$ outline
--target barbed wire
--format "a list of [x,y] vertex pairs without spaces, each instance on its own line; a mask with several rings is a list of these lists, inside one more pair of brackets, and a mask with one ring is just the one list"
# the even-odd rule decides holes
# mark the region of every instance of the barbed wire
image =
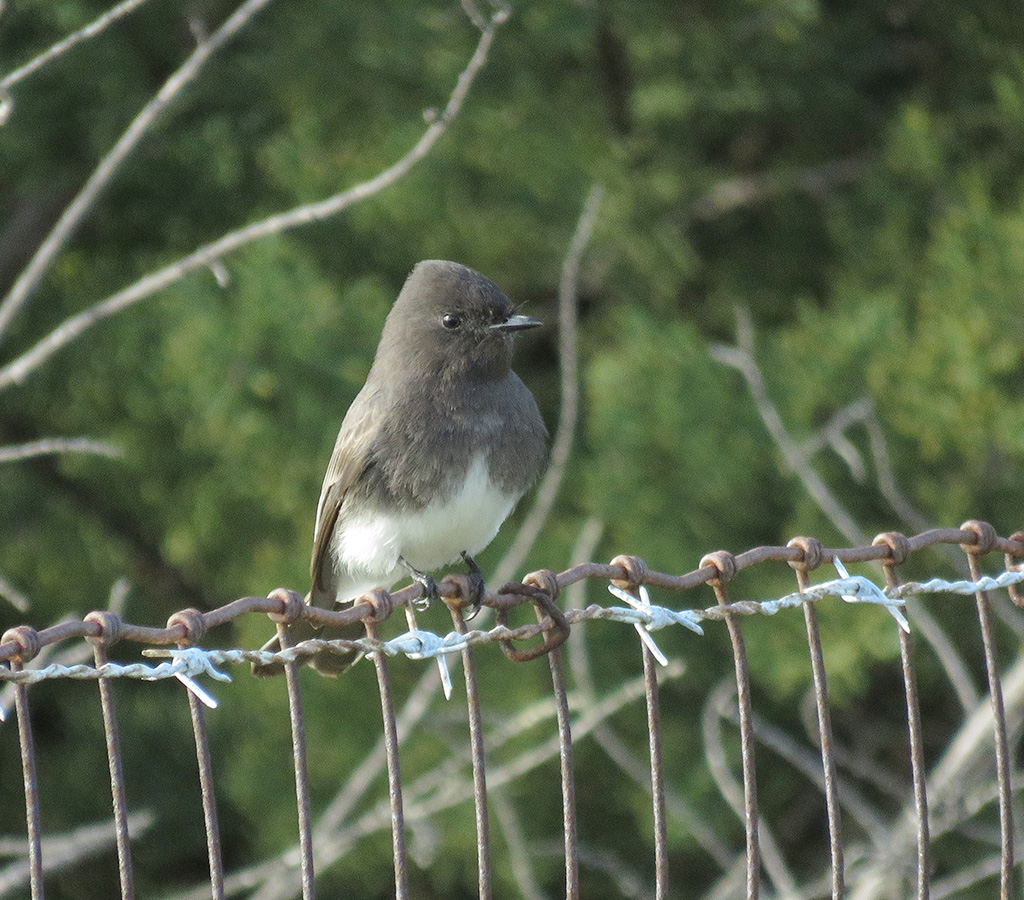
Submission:
[[[947,582],[940,579],[891,587],[888,593],[863,576],[835,580],[769,601],[745,601],[698,610],[678,611],[652,607],[649,615],[665,623],[692,625],[702,620],[723,620],[729,614],[765,614],[823,596],[853,596],[860,602],[876,602],[896,611],[904,597],[915,593],[945,591],[963,594],[1006,587],[1017,606],[1024,606],[1018,585],[1022,579],[1020,560],[1024,559],[1024,531],[1000,538],[991,524],[971,519],[958,529],[932,529],[909,538],[897,532],[880,533],[870,545],[848,548],[826,548],[815,538],[794,537],[786,546],[762,546],[737,555],[722,550],[704,556],[699,568],[679,576],[650,569],[640,557],[619,555],[608,564],[582,563],[557,574],[545,569],[527,575],[521,583],[508,583],[494,593],[485,590],[480,603],[503,614],[522,604],[554,600],[564,588],[586,579],[599,579],[632,594],[647,586],[683,592],[704,584],[725,584],[746,568],[769,561],[784,562],[800,571],[811,571],[826,563],[880,562],[891,565],[901,565],[912,552],[940,544],[958,544],[968,555],[981,556],[998,550],[1004,553],[1006,571],[995,579]],[[108,646],[123,640],[146,644],[192,646],[200,644],[210,628],[227,624],[248,613],[259,612],[286,624],[304,619],[316,626],[344,627],[366,620],[381,621],[422,597],[422,586],[415,584],[392,593],[376,589],[342,610],[329,610],[307,605],[299,593],[279,588],[265,597],[244,597],[207,612],[187,608],[170,615],[165,628],[133,624],[106,610],[93,611],[80,620],[69,620],[38,631],[27,624],[8,629],[0,638],[0,661],[30,662],[44,646],[75,638],[88,638]],[[453,610],[471,606],[474,591],[466,576],[451,573],[438,584],[440,596]],[[508,635],[500,632],[485,640],[516,640],[548,631],[551,623]],[[654,625],[654,618],[646,622],[642,608],[613,614],[632,624]],[[11,672],[0,669],[0,679],[11,679]]]
[[[431,659],[458,653],[469,647],[502,641],[527,641],[550,629],[550,623],[532,623],[515,628],[499,625],[487,630],[453,631],[443,635],[417,628],[385,641],[371,638],[347,639],[308,639],[278,652],[246,649],[206,649],[195,647],[172,649],[150,648],[142,651],[144,657],[166,657],[173,661],[157,665],[108,663],[99,666],[55,664],[36,669],[0,670],[0,681],[29,685],[55,679],[92,680],[104,678],[131,678],[150,681],[206,675],[222,682],[231,678],[216,667],[228,664],[302,663],[325,651],[345,655],[354,650],[367,657],[380,652],[390,657],[403,656],[413,660]],[[941,593],[967,595],[1024,583],[1024,571],[1007,571],[996,577],[986,576],[976,581],[933,579],[923,583],[909,582],[890,588],[881,588],[864,576],[848,576],[768,600],[735,602],[722,606],[700,609],[675,610],[650,603],[646,587],[638,588],[639,600],[620,588],[609,586],[611,594],[634,604],[628,607],[606,607],[594,604],[564,614],[570,626],[589,620],[603,620],[631,624],[648,633],[678,624],[702,636],[701,621],[723,621],[728,614],[773,616],[781,610],[800,607],[803,603],[838,597],[848,602],[876,604],[887,608],[903,629],[910,626],[899,611],[908,596]],[[668,662],[654,645],[648,644],[664,666]]]
[[[911,537],[887,531],[865,546],[830,549],[811,537],[796,537],[784,547],[760,547],[735,555],[722,550],[703,556],[697,569],[680,576],[653,570],[636,556],[616,556],[609,564],[579,563],[560,573],[540,570],[483,595],[482,602],[496,613],[497,625],[470,630],[462,613],[475,599],[469,576],[450,574],[440,584],[440,594],[452,612],[455,630],[442,635],[418,627],[415,615],[419,584],[395,592],[373,591],[342,611],[309,607],[299,593],[279,588],[266,597],[244,597],[205,613],[191,608],[174,613],[163,628],[128,623],[113,610],[101,610],[39,630],[22,624],[0,636],[0,679],[13,694],[24,770],[29,841],[28,875],[34,897],[42,897],[43,844],[27,688],[44,680],[97,680],[107,740],[119,862],[123,874],[131,868],[129,820],[111,685],[118,677],[152,681],[176,678],[185,685],[195,734],[214,899],[226,897],[225,886],[257,877],[267,898],[312,894],[314,846],[321,861],[337,858],[369,822],[313,829],[298,665],[323,650],[371,656],[380,690],[389,788],[388,802],[372,812],[373,827],[392,827],[397,899],[408,898],[403,790],[398,764],[399,726],[387,668],[391,656],[436,660],[447,696],[452,695],[447,657],[462,656],[471,731],[472,783],[449,795],[475,798],[481,896],[491,896],[484,754],[473,650],[497,642],[509,660],[520,661],[548,655],[558,733],[494,774],[496,784],[555,754],[561,759],[567,896],[579,896],[572,742],[604,721],[591,706],[572,723],[560,647],[574,626],[599,619],[633,626],[643,643],[644,677],[626,693],[645,696],[650,734],[650,790],[654,805],[656,898],[668,896],[666,790],[662,767],[656,663],[669,664],[653,634],[676,625],[702,636],[708,622],[724,622],[729,631],[736,680],[715,690],[705,711],[705,750],[717,784],[745,825],[747,900],[757,899],[762,871],[782,894],[796,886],[767,823],[759,820],[754,765],[755,740],[792,752],[752,714],[750,679],[740,619],[801,607],[811,654],[821,767],[817,774],[827,806],[833,898],[844,897],[844,849],[836,761],[815,605],[830,598],[881,606],[897,623],[905,687],[914,802],[892,828],[889,844],[901,848],[916,836],[918,899],[927,898],[931,865],[926,772],[921,751],[922,729],[905,604],[908,597],[937,593],[975,595],[990,689],[983,718],[977,710],[936,777],[942,829],[948,830],[949,801],[940,785],[958,783],[955,773],[976,766],[985,731],[996,758],[996,786],[985,795],[997,801],[1000,816],[999,865],[990,859],[978,872],[998,871],[1003,896],[1008,896],[1015,847],[1012,828],[1012,777],[1008,737],[1024,703],[1024,657],[1003,676],[996,660],[986,592],[1005,589],[1018,607],[1024,607],[1019,585],[1024,581],[1024,531],[1003,538],[986,522],[970,520],[958,529],[933,529]],[[300,844],[262,875],[238,873],[226,880],[220,855],[213,774],[203,708],[217,703],[196,679],[230,680],[224,665],[277,663],[284,669],[290,711]],[[200,647],[210,630],[253,612],[268,614],[283,638],[280,652]],[[967,554],[971,578],[900,583],[895,571],[914,553],[941,544],[957,544]],[[798,590],[766,600],[731,600],[727,586],[741,570],[780,561],[794,569]],[[858,863],[857,900],[879,897],[905,877],[906,858],[898,852]],[[304,619],[318,626],[364,624],[367,636],[350,640],[314,639],[288,646],[286,625]],[[622,606],[595,604],[562,610],[556,602],[564,589],[591,579],[602,580]],[[648,587],[684,592],[703,585],[714,589],[715,606],[677,610],[651,602]],[[732,774],[714,722],[731,718],[739,727],[743,782]],[[146,644],[143,657],[167,659],[157,663],[111,663],[106,650],[119,640]],[[452,802],[406,787],[415,805],[413,822]],[[52,651],[57,644],[84,639],[93,646],[94,665]],[[377,625],[402,608],[408,628],[391,639],[380,638]],[[846,563],[880,562],[885,586],[863,575],[849,575]],[[522,605],[534,606],[538,621],[510,628],[509,612]],[[980,571],[980,558],[997,551],[1003,554],[1003,572],[987,576]],[[808,574],[830,563],[839,577],[811,585]],[[677,678],[683,667],[674,661],[664,673]],[[121,897],[131,898],[130,878],[124,877]],[[806,753],[799,764],[809,773],[813,767]],[[1003,688],[1014,717],[1007,721]]]

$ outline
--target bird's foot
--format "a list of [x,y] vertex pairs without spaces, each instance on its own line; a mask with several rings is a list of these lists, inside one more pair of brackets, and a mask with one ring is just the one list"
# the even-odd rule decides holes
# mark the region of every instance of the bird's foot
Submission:
[[465,551],[461,551],[460,555],[467,566],[470,585],[470,592],[471,602],[468,608],[468,614],[463,615],[466,621],[472,620],[479,612],[482,606],[485,585],[483,573],[470,555]]
[[407,562],[404,557],[399,556],[399,562],[415,582],[421,585],[423,592],[422,596],[412,603],[417,611],[425,611],[440,595],[437,583],[431,576],[420,571]]

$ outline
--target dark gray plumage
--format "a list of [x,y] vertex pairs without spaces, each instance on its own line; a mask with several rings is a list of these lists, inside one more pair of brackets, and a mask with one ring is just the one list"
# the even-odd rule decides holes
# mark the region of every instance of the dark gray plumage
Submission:
[[[414,267],[386,320],[373,364],[365,383],[345,416],[329,463],[318,504],[308,603],[329,609],[350,601],[374,587],[389,588],[411,570],[430,572],[486,548],[515,504],[545,467],[547,432],[531,392],[511,369],[513,333],[541,322],[515,313],[512,303],[491,280],[458,263],[428,260]],[[321,670],[336,673],[349,667],[355,659],[325,653],[313,663]],[[310,634],[296,631],[295,641]]]

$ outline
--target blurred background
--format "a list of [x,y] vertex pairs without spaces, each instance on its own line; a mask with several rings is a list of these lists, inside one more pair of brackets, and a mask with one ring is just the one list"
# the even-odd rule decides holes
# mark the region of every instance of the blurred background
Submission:
[[[593,560],[631,552],[661,571],[688,572],[712,549],[739,551],[809,533],[836,547],[882,532],[987,519],[1005,536],[1021,527],[1024,504],[1024,28],[1016,4],[993,2],[742,0],[650,2],[519,0],[500,29],[462,110],[424,160],[392,185],[326,220],[254,242],[94,327],[0,395],[0,446],[81,434],[119,447],[120,455],[44,455],[0,465],[0,577],[28,610],[0,601],[0,629],[25,621],[40,626],[105,605],[113,583],[127,578],[126,618],[155,626],[180,607],[210,608],[282,585],[306,590],[316,498],[339,423],[368,370],[383,321],[408,271],[420,258],[456,259],[490,276],[524,310],[550,324],[519,339],[516,364],[553,432],[561,415],[556,298],[562,262],[590,187],[605,189],[579,279],[580,412],[565,479],[537,546],[518,572],[566,568],[586,522],[600,534]],[[459,2],[277,0],[225,43],[125,160],[1,339],[2,368],[69,317],[230,230],[362,182],[401,158],[425,131],[425,111],[443,108],[480,35]],[[9,117],[0,130],[0,295],[5,294],[97,164],[152,95],[235,5],[216,0],[152,1],[11,87]],[[206,861],[187,711],[173,685],[119,684],[130,803],[156,817],[137,845],[140,894],[159,897],[204,881]],[[294,842],[294,804],[284,689],[238,672],[210,716],[228,868],[259,862]],[[885,613],[827,603],[820,611],[838,740],[904,785],[909,772],[897,637]],[[110,815],[101,725],[93,685],[62,682],[32,689],[46,831],[57,832]],[[733,665],[723,627],[703,637],[662,631],[659,644],[688,668],[662,688],[669,783],[730,848],[742,849],[742,825],[720,799],[704,762],[700,710]],[[381,731],[372,665],[332,682],[304,672],[315,811],[323,808]],[[649,800],[585,740],[577,747],[583,842],[651,884]],[[802,617],[791,613],[745,626],[757,709],[803,740],[809,672]],[[759,757],[762,807],[801,879],[828,865],[822,798],[775,755]],[[476,877],[472,807],[466,803],[413,834],[416,897],[473,897]],[[110,8],[92,0],[7,0],[0,11],[0,78]],[[559,806],[556,760],[510,785],[545,893],[561,891]],[[492,644],[479,653],[488,722],[499,723],[551,691],[545,662],[512,667]],[[391,891],[390,836],[379,832],[320,876],[324,896],[381,897]],[[920,673],[928,762],[935,762],[965,717],[942,664],[923,654]],[[592,622],[584,632],[597,692],[608,693],[641,670],[632,629]],[[410,778],[464,749],[464,708],[438,704],[402,757]],[[722,876],[721,863],[675,818],[669,836],[680,896],[702,896]],[[931,607],[983,695],[983,662],[970,600]],[[15,728],[0,728],[0,830],[16,836],[24,819]],[[52,880],[52,896],[88,900],[116,893],[113,851]],[[764,421],[766,397],[834,505],[813,498]],[[746,323],[765,394],[758,398],[721,348],[737,345],[737,322]],[[736,583],[735,596],[763,600],[795,589],[783,565]],[[258,647],[273,626],[253,618],[210,634],[208,645]],[[644,708],[632,704],[612,720],[630,748],[646,753]],[[531,503],[529,495],[479,562],[492,573]],[[584,866],[585,897],[624,897],[624,881]],[[948,556],[917,557],[907,575],[956,575]],[[1001,647],[1007,663],[1020,648],[1019,625],[1008,609]],[[654,598],[667,606],[713,605],[711,590]],[[399,698],[418,681],[423,665],[394,664]],[[880,816],[897,814],[903,803],[879,789],[870,798]],[[503,896],[519,896],[506,861],[498,860]],[[951,843],[949,868],[982,837]],[[451,626],[440,608],[421,621],[441,633]]]

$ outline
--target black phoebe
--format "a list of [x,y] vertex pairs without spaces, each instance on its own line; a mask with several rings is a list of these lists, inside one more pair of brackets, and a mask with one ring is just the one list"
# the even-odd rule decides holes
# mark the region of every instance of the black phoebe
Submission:
[[[454,262],[427,260],[415,265],[387,318],[368,379],[345,415],[327,470],[318,503],[311,568],[312,588],[305,602],[332,609],[376,588],[388,589],[404,575],[410,575],[431,593],[437,589],[426,573],[466,557],[472,571],[478,571],[470,558],[488,545],[521,496],[545,468],[547,433],[532,393],[511,369],[513,333],[542,324],[537,319],[517,314],[511,302],[495,284],[477,272]],[[324,653],[312,660],[318,670],[334,675],[350,667],[358,657]],[[293,626],[296,641],[313,635],[312,629]],[[260,675],[281,669],[263,666]]]

